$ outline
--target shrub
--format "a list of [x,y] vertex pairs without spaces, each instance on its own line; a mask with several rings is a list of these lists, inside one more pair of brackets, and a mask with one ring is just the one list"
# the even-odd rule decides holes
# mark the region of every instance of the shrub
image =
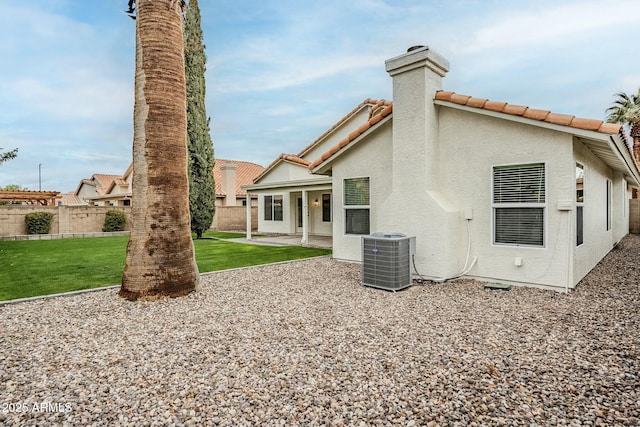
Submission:
[[25,222],[28,234],[50,234],[51,226],[53,222],[54,214],[47,212],[33,212],[25,215]]
[[126,219],[126,215],[123,211],[117,210],[110,210],[106,212],[104,224],[102,230],[104,232],[109,232],[122,231],[125,229]]

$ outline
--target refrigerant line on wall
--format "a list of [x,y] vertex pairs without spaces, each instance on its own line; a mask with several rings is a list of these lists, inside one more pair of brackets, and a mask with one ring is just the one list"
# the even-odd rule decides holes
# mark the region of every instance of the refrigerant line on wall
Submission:
[[466,257],[464,266],[461,272],[453,276],[449,277],[436,277],[428,279],[422,276],[419,272],[416,267],[415,260],[415,255],[412,255],[412,260],[414,269],[419,278],[425,281],[428,281],[440,283],[445,282],[449,280],[455,279],[465,275],[472,269],[477,261],[477,257],[474,257],[470,265],[468,266],[470,256],[471,242],[470,223],[470,219],[466,219],[468,242]]

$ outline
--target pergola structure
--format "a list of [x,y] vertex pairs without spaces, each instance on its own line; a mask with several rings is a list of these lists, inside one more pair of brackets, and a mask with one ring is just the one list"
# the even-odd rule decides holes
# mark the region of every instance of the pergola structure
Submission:
[[17,202],[31,205],[56,206],[56,199],[61,199],[60,192],[52,191],[41,191],[19,190],[0,190],[0,202],[8,202],[13,203]]

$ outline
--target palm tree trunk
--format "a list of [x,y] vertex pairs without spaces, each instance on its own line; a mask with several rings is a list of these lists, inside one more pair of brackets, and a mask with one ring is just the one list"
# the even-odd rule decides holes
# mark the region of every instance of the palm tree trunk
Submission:
[[185,73],[183,51],[183,20],[179,3],[174,0],[138,0],[136,26],[136,59],[133,158],[133,193],[131,234],[128,245],[120,295],[132,300],[157,296],[182,296],[196,289],[199,277],[190,230],[189,197],[187,166]]

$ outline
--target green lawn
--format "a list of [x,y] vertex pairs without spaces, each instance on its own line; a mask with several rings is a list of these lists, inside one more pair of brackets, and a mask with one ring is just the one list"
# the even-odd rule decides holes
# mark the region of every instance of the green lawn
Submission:
[[[125,254],[128,237],[124,237],[21,241],[0,241],[0,301],[86,289],[119,284],[124,266]],[[264,246],[230,242],[219,239],[245,236],[237,233],[208,233],[204,235],[204,239],[194,241],[197,263],[200,272],[206,272],[331,254],[331,250],[314,248],[290,246]]]

